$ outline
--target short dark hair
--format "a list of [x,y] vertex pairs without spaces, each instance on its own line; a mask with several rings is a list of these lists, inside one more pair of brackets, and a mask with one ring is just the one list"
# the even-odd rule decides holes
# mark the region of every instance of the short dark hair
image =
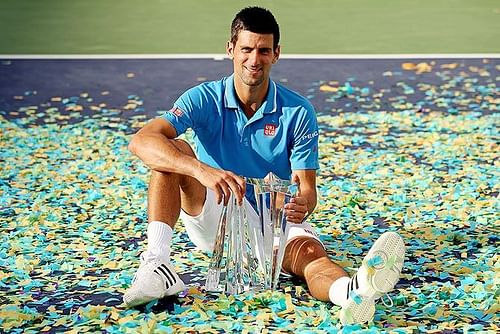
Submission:
[[265,8],[257,7],[246,7],[237,13],[231,24],[231,37],[230,42],[235,44],[237,40],[240,31],[245,30],[255,33],[262,34],[273,34],[273,48],[276,49],[279,44],[280,35],[279,30],[279,25],[271,12]]

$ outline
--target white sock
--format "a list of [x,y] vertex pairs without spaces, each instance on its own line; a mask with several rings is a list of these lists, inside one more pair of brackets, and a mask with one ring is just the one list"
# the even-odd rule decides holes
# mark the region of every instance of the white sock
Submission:
[[148,243],[147,250],[144,256],[146,260],[159,259],[166,261],[170,261],[170,249],[173,232],[172,228],[168,224],[158,221],[153,221],[148,224],[147,233],[147,237]]
[[[367,279],[368,274],[366,266],[362,265],[358,270],[356,274],[356,278],[352,277],[342,277],[333,282],[329,290],[329,298],[335,305],[342,306],[347,300],[352,290],[364,291],[367,287],[368,277]],[[353,283],[350,285],[351,279],[354,279]]]
[[341,277],[332,283],[329,290],[329,298],[331,302],[339,306],[343,306],[343,304],[347,301],[348,295],[348,285],[350,281],[350,277]]

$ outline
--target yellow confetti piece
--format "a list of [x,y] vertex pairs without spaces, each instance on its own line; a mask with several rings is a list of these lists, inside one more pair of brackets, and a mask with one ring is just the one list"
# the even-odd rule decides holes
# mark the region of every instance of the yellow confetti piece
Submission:
[[320,86],[320,91],[325,92],[338,92],[338,87],[334,87],[325,84]]
[[128,110],[132,110],[138,107],[138,105],[134,103],[130,103],[126,105],[125,104],[124,109]]
[[302,295],[307,292],[306,291],[302,286],[295,286],[295,295],[298,297],[302,296]]
[[256,319],[258,321],[262,321],[266,322],[270,320],[272,318],[272,314],[269,313],[265,311],[263,312],[259,312],[259,314],[257,314]]
[[78,112],[83,111],[83,106],[79,105],[72,105],[74,106],[69,106],[64,109],[67,111],[76,111]]
[[12,273],[4,272],[5,271],[0,271],[0,281],[8,278],[12,276]]
[[402,69],[405,70],[415,70],[417,69],[417,65],[413,63],[403,63],[402,65]]
[[118,263],[115,261],[110,261],[106,262],[103,266],[103,268],[108,269],[116,269],[118,267]]
[[442,63],[441,68],[446,69],[454,69],[458,67],[460,65],[457,63],[450,63],[448,64],[443,64]]
[[60,318],[54,322],[53,326],[55,327],[60,326],[68,325],[68,319],[64,317],[62,317]]
[[295,307],[293,304],[290,294],[286,294],[285,297],[285,301],[286,309],[278,313],[278,315],[282,316],[289,313],[293,313],[295,309]]
[[349,268],[354,266],[353,262],[349,260],[342,260],[338,261],[339,260],[335,261],[336,264],[344,268]]
[[402,65],[402,69],[407,70],[416,71],[417,74],[419,74],[432,71],[432,66],[429,64],[425,62],[420,63],[416,64],[412,63],[403,63]]

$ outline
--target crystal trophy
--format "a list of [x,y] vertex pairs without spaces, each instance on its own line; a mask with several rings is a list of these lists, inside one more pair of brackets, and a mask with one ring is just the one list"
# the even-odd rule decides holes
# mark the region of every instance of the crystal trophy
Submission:
[[220,217],[214,249],[210,263],[205,287],[209,291],[221,291],[230,294],[237,294],[247,291],[275,290],[278,285],[288,232],[286,218],[284,212],[284,207],[297,192],[298,186],[287,180],[282,180],[270,172],[264,179],[252,178],[246,178],[247,183],[253,185],[257,209],[247,207],[254,212],[247,212],[246,207],[237,205],[235,197],[231,196],[227,206],[224,206]]

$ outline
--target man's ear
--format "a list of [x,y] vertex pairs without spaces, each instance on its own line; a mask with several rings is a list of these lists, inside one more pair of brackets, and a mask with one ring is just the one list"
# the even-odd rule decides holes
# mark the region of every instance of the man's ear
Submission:
[[274,53],[274,57],[272,63],[275,64],[278,60],[281,52],[280,45],[278,45],[275,50]]
[[226,47],[226,52],[230,59],[233,59],[233,55],[234,47],[232,42],[230,41],[228,41]]

